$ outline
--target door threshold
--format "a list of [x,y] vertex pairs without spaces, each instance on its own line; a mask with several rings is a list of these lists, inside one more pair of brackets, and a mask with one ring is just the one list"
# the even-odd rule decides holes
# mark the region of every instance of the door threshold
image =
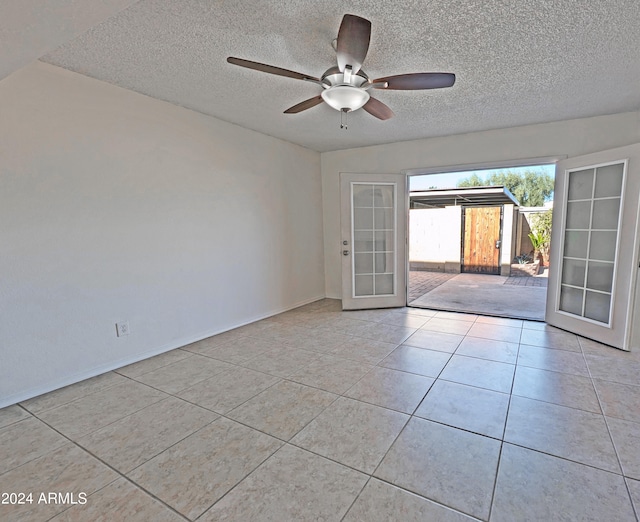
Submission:
[[528,317],[520,315],[499,313],[492,313],[491,311],[481,310],[462,309],[460,308],[449,307],[421,306],[410,303],[406,305],[409,308],[413,308],[431,310],[465,314],[469,315],[470,314],[481,316],[500,318],[522,320],[530,321],[534,322],[545,323],[544,319],[537,317]]

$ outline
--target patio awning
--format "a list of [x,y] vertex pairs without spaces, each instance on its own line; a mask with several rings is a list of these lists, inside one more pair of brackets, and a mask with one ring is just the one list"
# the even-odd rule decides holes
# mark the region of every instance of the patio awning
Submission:
[[505,204],[513,204],[517,206],[520,204],[507,188],[503,186],[488,186],[486,187],[461,187],[453,189],[434,189],[410,192],[410,208],[442,208],[446,206],[497,206]]

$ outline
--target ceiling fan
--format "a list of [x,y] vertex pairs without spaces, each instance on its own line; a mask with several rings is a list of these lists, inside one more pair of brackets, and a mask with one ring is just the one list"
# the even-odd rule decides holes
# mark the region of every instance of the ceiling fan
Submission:
[[297,104],[284,111],[285,115],[298,113],[313,107],[325,101],[328,105],[344,114],[361,108],[377,118],[386,120],[394,116],[392,110],[385,104],[370,96],[369,89],[415,90],[432,89],[451,87],[455,82],[455,75],[451,73],[413,73],[390,76],[371,80],[361,68],[369,47],[371,32],[371,22],[358,16],[347,14],[342,19],[335,46],[338,65],[330,68],[319,78],[269,65],[234,57],[228,57],[227,61],[232,64],[268,73],[316,83],[323,87],[321,94]]

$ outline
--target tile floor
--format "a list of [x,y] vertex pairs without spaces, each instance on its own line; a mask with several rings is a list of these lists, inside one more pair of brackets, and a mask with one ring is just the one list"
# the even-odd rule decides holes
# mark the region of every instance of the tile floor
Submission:
[[[640,354],[626,354],[539,323],[417,309],[341,312],[337,301],[323,300],[0,410],[0,491],[8,493],[34,493],[33,501],[19,506],[0,505],[0,520],[107,521],[251,520],[438,521],[490,520],[495,521],[635,521],[640,511]],[[41,492],[73,493],[76,502],[86,494],[86,503],[39,503]]]

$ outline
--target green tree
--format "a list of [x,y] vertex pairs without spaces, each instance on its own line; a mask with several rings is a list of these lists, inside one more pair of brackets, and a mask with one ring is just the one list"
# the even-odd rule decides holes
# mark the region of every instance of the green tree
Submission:
[[552,228],[553,213],[552,208],[534,217],[531,224],[533,230],[528,235],[534,248],[534,257],[541,253],[548,261],[550,245]]
[[457,184],[457,187],[473,187],[486,186],[485,181],[479,176],[474,172],[470,177],[459,181]]
[[492,172],[484,179],[474,173],[468,178],[462,180],[456,185],[459,187],[469,187],[492,186],[502,185],[510,191],[522,206],[543,206],[545,202],[552,198],[554,187],[554,182],[553,177],[548,174],[535,171],[536,170],[527,170],[520,174],[512,171],[500,172]]
[[550,209],[534,217],[533,224],[533,229],[543,235],[550,240],[552,227],[553,213],[552,209]]

